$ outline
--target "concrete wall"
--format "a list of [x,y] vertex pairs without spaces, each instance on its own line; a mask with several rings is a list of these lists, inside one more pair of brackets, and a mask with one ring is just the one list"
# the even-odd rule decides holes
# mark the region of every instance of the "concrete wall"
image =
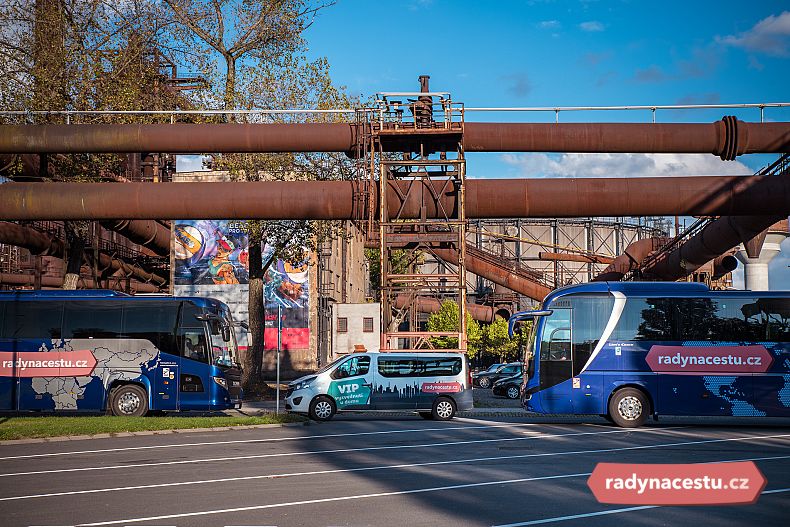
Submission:
[[[363,346],[368,351],[378,350],[380,346],[380,303],[337,303],[333,305],[332,336],[332,360],[341,355],[353,352],[356,346]],[[363,318],[373,318],[373,332],[367,332],[363,331]],[[347,332],[342,333],[338,332],[338,318],[347,318]]]

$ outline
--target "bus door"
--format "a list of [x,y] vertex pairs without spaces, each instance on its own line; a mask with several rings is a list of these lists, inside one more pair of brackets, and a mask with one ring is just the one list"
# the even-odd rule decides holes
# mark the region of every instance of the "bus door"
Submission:
[[338,410],[361,410],[373,408],[373,397],[374,369],[371,365],[371,355],[359,355],[351,357],[339,365],[330,375],[331,379],[327,393],[335,400]]
[[572,412],[571,392],[572,386],[571,323],[571,309],[554,309],[553,314],[545,319],[540,348],[540,363],[539,368],[541,405],[545,412]]
[[[0,302],[0,362],[0,402],[0,410],[11,410],[15,409],[15,387],[17,380],[15,376],[14,364],[16,356],[14,342],[11,338],[10,310],[5,307],[10,302]],[[8,314],[4,313],[9,310]]]
[[183,410],[202,409],[209,408],[211,404],[212,382],[214,382],[210,374],[211,357],[205,328],[180,328],[179,333],[179,342],[181,357],[179,374],[175,377],[179,379],[178,387],[179,391],[179,409]]

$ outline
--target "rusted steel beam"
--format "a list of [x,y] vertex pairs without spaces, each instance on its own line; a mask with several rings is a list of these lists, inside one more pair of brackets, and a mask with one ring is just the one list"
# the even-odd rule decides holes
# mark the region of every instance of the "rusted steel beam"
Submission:
[[[418,311],[424,313],[435,313],[439,311],[441,307],[441,301],[435,298],[422,296],[418,296],[410,299],[409,295],[396,295],[393,305],[397,309],[403,309],[413,304]],[[491,323],[495,320],[496,310],[494,307],[477,304],[467,303],[466,306],[467,311],[475,320],[485,323]]]
[[585,263],[590,263],[611,264],[615,258],[592,254],[563,253],[551,252],[539,252],[538,257],[540,260],[553,261],[567,261]]
[[643,261],[652,253],[668,242],[670,238],[658,237],[652,237],[632,242],[625,250],[622,254],[617,257],[598,275],[591,281],[618,281],[622,279],[624,275],[640,267]]
[[757,216],[735,217],[724,216],[713,221],[705,227],[697,234],[675,249],[657,259],[649,261],[641,270],[642,276],[649,279],[670,280],[676,280],[686,277],[703,265],[725,253],[741,243],[745,243],[757,236],[777,222],[787,217],[785,216]]
[[[357,136],[365,131],[364,125],[348,123],[229,124],[154,124],[0,125],[0,153],[103,153],[156,152],[181,153],[255,152],[351,152],[358,144]],[[790,150],[790,123],[750,123],[726,117],[720,121],[704,124],[566,123],[465,123],[463,145],[466,151],[583,152],[711,153],[726,159],[733,159],[739,154],[786,152]],[[398,150],[422,142],[435,150],[448,149],[448,138],[440,135],[435,137],[415,131],[413,135],[394,142],[382,142],[383,147]]]
[[[349,181],[268,181],[262,182],[186,183],[5,183],[0,188],[0,220],[221,219],[355,219],[367,217],[367,211],[360,210],[362,185]],[[658,215],[748,215],[767,214],[786,215],[790,210],[790,176],[705,176],[645,178],[474,179],[466,180],[466,218],[487,218],[622,216]],[[404,208],[400,218],[420,218],[423,205],[427,217],[434,218],[456,213],[456,195],[454,190],[447,191],[435,202],[430,196],[445,187],[442,181],[426,183],[401,182],[400,195],[393,191],[387,195],[389,211]],[[370,190],[376,197],[379,190],[375,187]],[[433,184],[433,190],[423,186]]]

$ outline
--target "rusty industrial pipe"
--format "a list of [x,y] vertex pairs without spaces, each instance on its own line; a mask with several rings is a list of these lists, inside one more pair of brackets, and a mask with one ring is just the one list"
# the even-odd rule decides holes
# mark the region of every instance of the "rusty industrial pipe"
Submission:
[[[0,285],[23,286],[28,286],[33,287],[35,284],[35,276],[26,274],[0,273]],[[155,293],[161,291],[158,287],[152,284],[141,283],[136,281],[130,281],[129,286],[132,291],[138,293]],[[42,276],[40,282],[41,286],[51,288],[62,288],[64,277]],[[95,281],[89,278],[80,277],[78,283],[78,287],[84,289],[95,289],[98,287]],[[127,281],[123,280],[110,280],[116,283],[116,285],[125,287]]]
[[[0,222],[0,243],[24,248],[37,255],[50,256],[61,258],[65,255],[63,242],[30,227],[6,222]],[[149,282],[161,287],[168,282],[168,278],[159,275],[148,271],[139,266],[127,263],[104,253],[99,253],[99,264],[105,269],[120,270],[124,272],[125,276],[133,277],[143,282]]]
[[[350,181],[266,181],[262,182],[184,183],[7,183],[0,186],[0,220],[221,219],[355,219],[367,217],[367,211],[362,209],[364,184]],[[665,215],[728,215],[787,214],[790,210],[790,175],[775,176],[704,176],[637,178],[467,179],[465,192],[467,218],[571,217]],[[424,205],[426,217],[434,218],[456,213],[456,192],[450,187],[442,193],[444,182],[433,180],[429,183],[398,182],[399,191],[392,190],[387,196],[389,210],[402,210],[401,219],[419,218]],[[432,193],[440,193],[438,203],[432,199]],[[369,189],[377,197],[378,187]]]
[[[357,148],[364,125],[345,123],[245,124],[158,124],[0,125],[0,153],[119,153],[142,152],[193,153],[240,152],[349,152]],[[790,151],[790,123],[752,123],[739,121],[732,117],[725,117],[720,121],[705,124],[573,123],[465,123],[462,142],[466,151],[581,152],[710,153],[730,160],[743,153],[777,153]],[[382,141],[382,148],[400,152],[408,143],[435,142],[435,149],[455,148],[452,140],[438,136],[431,138],[401,135],[397,141]]]
[[159,256],[164,256],[169,254],[170,250],[170,229],[155,220],[119,220],[117,221],[104,221],[100,224],[105,228],[121,235],[133,242],[149,249]]
[[[411,303],[408,295],[399,295],[395,297],[394,306],[397,309],[402,309],[409,306],[412,302],[417,311],[424,313],[437,313],[441,308],[441,301],[435,298],[421,296],[415,297]],[[477,321],[490,324],[495,320],[496,312],[494,307],[468,303],[466,305],[467,312]]]
[[[499,260],[495,262],[477,255],[472,251],[467,250],[465,264],[467,270],[504,287],[538,301],[543,300],[552,290],[539,282],[535,277],[528,276],[529,271],[505,260]],[[459,259],[457,250],[450,248],[431,248],[432,252],[439,258],[457,266]]]
[[681,245],[670,252],[648,262],[641,269],[642,276],[649,279],[668,280],[678,280],[691,274],[701,266],[727,252],[740,243],[746,243],[754,237],[759,235],[775,223],[786,218],[786,214],[782,216],[768,216],[722,217],[715,220],[706,226],[698,233]]
[[733,254],[724,254],[714,259],[712,265],[712,279],[716,280],[733,271],[738,267],[738,259]]
[[61,241],[46,234],[25,226],[7,222],[0,222],[0,243],[25,248],[33,254],[41,256],[54,256],[61,257],[64,253],[64,247]]
[[658,237],[653,237],[635,241],[628,245],[624,252],[620,255],[597,276],[591,281],[619,281],[628,273],[639,268],[643,261],[653,252],[657,250],[668,242],[670,238]]

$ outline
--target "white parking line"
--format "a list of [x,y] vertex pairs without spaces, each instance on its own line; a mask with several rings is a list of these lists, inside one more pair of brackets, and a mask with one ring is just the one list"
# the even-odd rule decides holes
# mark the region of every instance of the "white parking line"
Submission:
[[[587,513],[534,520],[515,523],[498,525],[493,527],[523,527],[579,519],[613,514],[617,514],[636,511],[648,509],[661,508],[665,506],[639,506],[616,509],[610,509],[602,511]],[[764,491],[760,495],[767,495],[779,493],[790,492],[790,488],[777,489]]]
[[[411,434],[427,432],[466,430],[494,429],[516,427],[530,427],[545,426],[545,423],[509,423],[498,425],[474,426],[458,426],[438,428],[398,429],[381,431],[300,436],[296,436],[281,438],[266,438],[243,440],[236,440],[156,445],[75,451],[20,455],[0,457],[0,461],[89,454],[112,453],[128,451],[205,446],[241,444],[279,442],[348,437],[382,435],[409,433]],[[585,427],[597,427],[602,425],[592,424],[584,424]]]
[[[744,436],[746,437],[708,440],[702,440],[616,448],[513,455],[483,457],[443,461],[361,467],[346,469],[331,469],[315,471],[247,476],[157,484],[82,490],[7,497],[0,498],[0,501],[13,501],[29,499],[102,493],[170,487],[205,484],[211,484],[266,479],[277,479],[288,477],[308,476],[381,470],[386,470],[432,466],[521,459],[529,458],[616,452],[704,444],[750,440],[771,439],[777,436]],[[790,459],[790,456],[776,456],[754,459],[760,460]]]
[[[571,478],[588,476],[592,473],[581,473],[492,481],[434,487],[397,491],[344,496],[261,505],[174,514],[98,522],[78,524],[79,527],[94,527],[159,520],[211,515],[258,510],[262,510],[314,504],[394,496],[426,493],[501,485]],[[755,459],[749,459],[727,460],[731,462],[738,461],[751,461]],[[515,525],[529,525],[528,523],[514,524]],[[780,489],[776,492],[790,489]]]
[[145,467],[190,464],[211,462],[230,461],[323,454],[407,449],[426,448],[488,443],[522,441],[532,439],[548,439],[577,436],[629,433],[642,433],[661,432],[678,429],[683,427],[673,427],[657,429],[644,428],[636,429],[619,429],[603,431],[562,434],[544,434],[525,437],[486,439],[432,443],[428,443],[413,445],[396,445],[356,448],[351,448],[280,453],[248,455],[159,462],[87,467],[8,473],[0,473],[0,478],[5,477],[77,472],[111,470]]

